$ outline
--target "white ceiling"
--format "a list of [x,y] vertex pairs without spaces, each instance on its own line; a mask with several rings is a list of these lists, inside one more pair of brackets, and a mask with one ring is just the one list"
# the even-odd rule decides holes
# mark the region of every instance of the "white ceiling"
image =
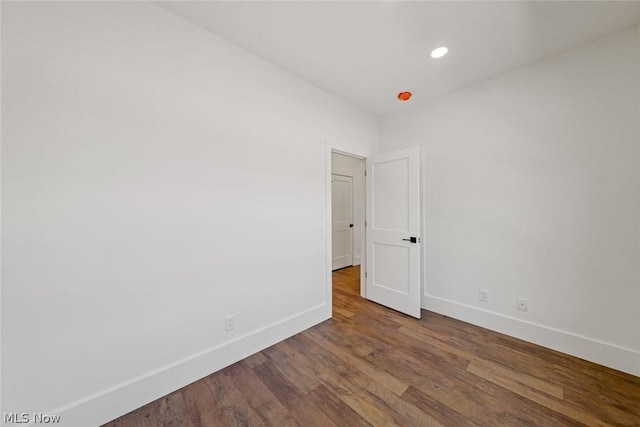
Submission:
[[[637,24],[640,20],[640,1],[562,2],[437,2],[364,1],[356,2],[251,2],[180,1],[156,3],[167,9],[307,81],[373,114],[384,115],[415,107],[429,98],[589,42]],[[449,46],[449,54],[440,60],[430,59],[430,50],[441,45]],[[410,102],[402,103],[396,99],[397,92],[411,90],[415,96]]]

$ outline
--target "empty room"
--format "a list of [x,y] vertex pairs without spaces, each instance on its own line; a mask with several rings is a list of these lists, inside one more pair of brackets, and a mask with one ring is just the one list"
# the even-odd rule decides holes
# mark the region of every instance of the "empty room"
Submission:
[[640,426],[640,1],[5,1],[0,2],[1,286],[0,410],[3,425],[121,426]]

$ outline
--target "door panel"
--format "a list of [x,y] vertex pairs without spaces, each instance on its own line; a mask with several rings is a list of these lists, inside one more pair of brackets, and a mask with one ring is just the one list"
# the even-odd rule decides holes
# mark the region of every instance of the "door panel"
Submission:
[[374,204],[372,221],[374,229],[383,230],[391,230],[404,232],[408,232],[409,228],[409,206],[408,202],[409,198],[408,189],[408,159],[402,157],[402,159],[386,161],[373,165],[373,200]]
[[366,294],[368,299],[415,317],[420,318],[421,289],[420,280],[421,275],[420,250],[419,153],[417,146],[406,149],[374,156],[367,160],[367,257]]
[[353,204],[352,200],[353,178],[340,175],[332,174],[332,255],[333,253],[332,270],[334,270],[353,265],[352,252],[353,215],[352,208]]
[[374,243],[372,252],[373,264],[375,268],[373,275],[375,286],[380,287],[406,295],[409,295],[410,290],[409,283],[409,248],[403,246],[399,246],[380,243]]

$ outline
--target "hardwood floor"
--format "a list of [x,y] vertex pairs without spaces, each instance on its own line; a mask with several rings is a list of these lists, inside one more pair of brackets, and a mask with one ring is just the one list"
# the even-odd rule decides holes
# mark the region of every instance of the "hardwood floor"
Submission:
[[334,314],[333,318],[111,422],[107,426],[313,426],[577,426],[640,426],[640,378],[626,374],[424,310],[422,320],[410,318],[359,297],[359,267],[352,267],[334,272]]

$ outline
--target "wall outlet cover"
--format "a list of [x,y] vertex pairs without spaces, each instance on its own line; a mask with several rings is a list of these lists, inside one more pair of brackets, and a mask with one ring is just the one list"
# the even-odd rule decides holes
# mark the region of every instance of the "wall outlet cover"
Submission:
[[526,299],[522,298],[517,298],[517,310],[525,312],[529,311],[528,310],[528,302]]
[[234,329],[235,323],[235,315],[231,314],[226,316],[225,317],[225,331],[229,331]]

